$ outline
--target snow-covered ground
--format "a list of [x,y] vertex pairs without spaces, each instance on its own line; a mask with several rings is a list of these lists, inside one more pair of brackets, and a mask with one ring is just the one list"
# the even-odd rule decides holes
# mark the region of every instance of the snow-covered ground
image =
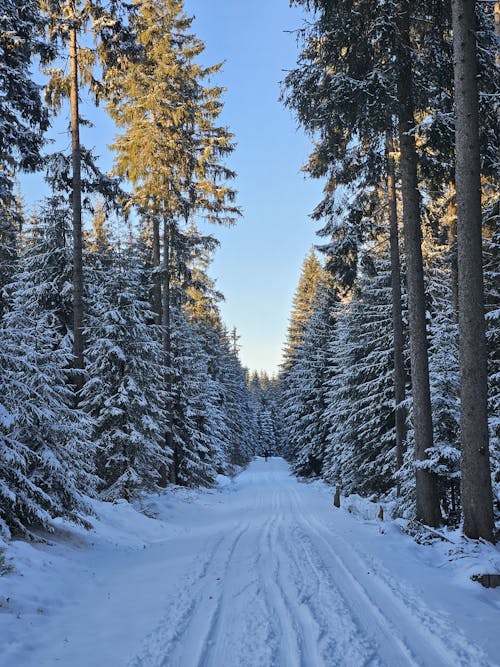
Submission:
[[378,522],[376,505],[349,497],[340,510],[333,508],[331,491],[322,483],[303,484],[290,475],[285,461],[275,458],[266,463],[260,458],[233,481],[223,478],[219,489],[212,491],[167,490],[162,496],[147,498],[145,510],[158,519],[146,518],[127,503],[117,505],[95,504],[99,519],[91,533],[60,523],[49,545],[31,545],[17,540],[6,553],[15,563],[15,573],[0,577],[0,667],[202,667],[296,667],[440,665],[475,667],[500,664],[500,588],[488,591],[468,578],[475,571],[500,571],[500,552],[492,546],[442,543],[422,547],[400,532],[395,522]]

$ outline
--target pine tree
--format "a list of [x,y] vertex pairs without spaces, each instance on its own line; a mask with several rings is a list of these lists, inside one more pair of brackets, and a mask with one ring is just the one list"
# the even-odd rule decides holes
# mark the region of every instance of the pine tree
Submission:
[[[63,154],[57,152],[49,162],[49,179],[54,189],[65,191],[70,190],[72,206],[73,228],[73,330],[74,384],[77,391],[82,388],[84,380],[84,339],[83,335],[84,319],[84,287],[82,209],[85,203],[83,192],[99,192],[112,200],[117,197],[117,184],[101,173],[92,154],[81,145],[80,132],[82,121],[80,110],[80,84],[88,84],[98,103],[102,90],[102,85],[94,76],[96,67],[105,69],[117,58],[117,49],[127,49],[126,31],[120,16],[122,5],[118,0],[108,4],[86,0],[42,0],[41,7],[46,19],[47,36],[58,52],[67,49],[71,71],[67,75],[62,67],[45,68],[50,78],[46,88],[46,99],[56,112],[60,111],[64,99],[69,98],[71,141],[71,167]],[[96,49],[81,44],[88,33],[89,27]],[[85,182],[83,171],[91,176],[91,185]]]
[[493,540],[493,515],[489,455],[487,399],[487,365],[485,332],[482,248],[481,169],[480,161],[477,72],[475,3],[469,0],[452,0],[456,126],[456,167],[458,274],[460,359],[461,433],[462,458],[461,477],[462,501],[464,516],[464,532],[467,537]]
[[324,270],[317,257],[313,248],[309,253],[304,260],[299,280],[293,301],[292,311],[288,328],[287,336],[287,340],[284,352],[285,358],[285,366],[291,359],[296,349],[302,342],[308,320],[312,313],[317,296],[317,292],[320,284],[325,281],[326,277]]
[[500,205],[498,200],[485,210],[485,222],[486,234],[484,250],[485,254],[485,299],[487,334],[488,356],[489,397],[489,430],[495,519],[500,519],[500,355],[500,270],[500,227],[498,223],[500,218]]
[[0,208],[5,212],[9,210],[14,198],[13,189],[15,176],[18,170],[33,171],[41,166],[41,157],[40,152],[44,143],[44,133],[48,126],[48,114],[42,103],[39,86],[35,83],[31,70],[32,56],[38,55],[44,58],[50,54],[50,50],[44,38],[44,23],[38,3],[31,0],[23,2],[16,0],[0,0],[0,88],[2,92],[0,99]]
[[[425,299],[421,252],[420,201],[417,178],[417,154],[414,134],[415,112],[411,42],[412,15],[407,0],[379,5],[317,1],[311,3],[298,1],[315,11],[314,20],[303,32],[304,47],[299,59],[299,67],[287,77],[286,84],[290,92],[284,101],[297,112],[300,121],[315,139],[315,148],[306,167],[311,176],[328,176],[324,199],[313,214],[318,219],[326,218],[327,222],[320,234],[333,236],[331,243],[324,248],[333,256],[328,266],[347,288],[354,283],[362,244],[370,239],[371,228],[367,214],[373,199],[370,191],[381,182],[386,164],[383,149],[387,132],[391,132],[394,118],[399,139],[400,167],[408,287],[416,454],[419,460],[425,461],[427,449],[432,446],[432,418],[430,401],[425,316]],[[416,468],[417,514],[425,523],[436,525],[440,523],[439,507],[434,476],[421,466]],[[339,184],[346,185],[347,191],[341,206],[335,194]]]
[[226,472],[226,463],[229,457],[227,429],[220,401],[220,388],[209,372],[209,358],[203,347],[200,335],[176,307],[172,312],[172,344],[171,365],[172,381],[171,385],[172,425],[173,440],[177,455],[177,473],[176,482],[186,486],[214,485],[217,473]]
[[338,297],[335,289],[330,285],[320,285],[313,312],[307,324],[303,342],[297,353],[297,360],[293,368],[293,373],[296,379],[293,384],[300,393],[289,394],[289,401],[298,400],[302,408],[289,425],[289,432],[294,433],[293,438],[297,444],[293,459],[293,467],[297,474],[308,476],[313,474],[320,475],[324,464],[324,452],[327,435],[327,424],[325,418],[325,412],[327,405],[327,376],[329,363],[328,354],[334,326],[334,309]]
[[5,296],[2,289],[10,282],[14,274],[18,252],[18,245],[19,237],[23,224],[24,217],[21,203],[17,197],[13,198],[9,197],[8,200],[4,200],[4,205],[0,205],[0,318],[4,310],[5,304]]
[[102,498],[107,500],[130,499],[139,492],[155,488],[161,465],[168,465],[170,453],[161,447],[165,426],[162,356],[159,331],[149,325],[152,318],[142,275],[141,258],[134,244],[122,249],[114,250],[99,216],[95,222],[94,249],[87,263],[93,267],[96,280],[92,285],[92,296],[85,332],[88,342],[86,366],[88,377],[81,394],[81,407],[90,414],[95,424],[93,437],[97,451],[96,460]]
[[397,462],[395,447],[394,371],[392,357],[392,329],[390,263],[386,257],[374,257],[370,272],[366,271],[360,278],[360,283],[349,304],[340,306],[335,336],[331,342],[327,384],[329,388],[326,400],[327,407],[324,418],[328,425],[328,445],[326,457],[326,477],[342,485],[348,492],[357,492],[365,495],[385,493],[395,486],[394,474]]
[[[140,51],[139,57],[121,58],[108,72],[108,109],[119,128],[123,130],[113,145],[118,154],[115,163],[116,173],[126,176],[134,186],[132,200],[152,223],[152,261],[156,279],[154,302],[158,321],[162,323],[165,365],[168,370],[172,365],[172,309],[175,305],[172,296],[176,280],[183,272],[182,251],[186,235],[181,227],[195,214],[205,216],[208,221],[229,224],[240,212],[233,204],[235,192],[225,183],[235,175],[224,164],[224,159],[233,150],[232,137],[227,128],[216,125],[222,109],[221,88],[207,85],[206,80],[220,70],[220,65],[204,68],[195,61],[204,49],[204,43],[189,32],[192,20],[184,15],[182,0],[148,0],[142,3],[131,21]],[[174,450],[171,479],[177,482],[179,456],[173,438],[171,422],[166,433],[166,448]],[[166,371],[167,394],[171,395],[172,376]],[[163,224],[163,257],[160,248],[160,224]],[[173,406],[168,405],[167,412],[172,419]]]
[[447,524],[457,524],[460,518],[460,450],[459,445],[460,433],[458,341],[458,333],[452,297],[452,282],[450,278],[450,269],[444,260],[448,254],[445,249],[434,244],[432,248],[426,243],[426,263],[429,263],[427,292],[428,296],[428,309],[430,313],[429,338],[429,356],[431,401],[434,419],[434,446],[429,452],[429,466],[437,476],[440,501]]
[[72,410],[72,394],[68,385],[68,370],[71,364],[71,337],[67,329],[67,301],[70,289],[71,254],[65,242],[67,232],[68,212],[66,208],[54,208],[54,202],[49,202],[46,212],[37,222],[25,251],[21,256],[12,283],[7,287],[8,307],[1,324],[1,383],[5,391],[2,396],[0,433],[2,453],[0,457],[0,525],[16,534],[29,535],[38,527],[50,529],[50,519],[61,516],[86,524],[84,494],[92,491],[94,483],[92,466],[88,463],[92,456],[93,446],[90,439],[90,420],[79,410]]

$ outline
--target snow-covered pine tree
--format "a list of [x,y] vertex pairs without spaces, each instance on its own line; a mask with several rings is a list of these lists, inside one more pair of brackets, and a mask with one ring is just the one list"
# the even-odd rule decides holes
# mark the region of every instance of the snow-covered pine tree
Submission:
[[202,340],[196,328],[177,307],[172,312],[172,342],[171,353],[172,393],[171,402],[173,413],[172,425],[174,442],[178,458],[177,463],[177,483],[188,486],[212,486],[215,482],[217,473],[226,471],[228,436],[227,427],[221,405],[220,386],[211,376],[209,370],[209,357],[204,349]]
[[496,520],[500,520],[500,287],[500,201],[494,198],[486,210],[484,216],[485,235],[484,244],[485,270],[485,292],[486,326],[488,353],[489,391],[489,418],[490,448],[495,516]]
[[230,334],[223,328],[220,333],[218,344],[218,371],[216,377],[221,387],[222,407],[226,428],[228,441],[227,445],[228,459],[227,463],[234,465],[246,465],[255,453],[257,432],[256,415],[254,411],[249,391],[246,385],[246,375],[238,356],[237,335],[235,330]]
[[[65,99],[69,101],[71,141],[71,155],[61,152],[56,153],[49,162],[49,176],[54,189],[68,192],[72,206],[73,270],[73,364],[75,371],[73,379],[75,389],[79,390],[83,386],[84,352],[83,324],[84,316],[84,289],[82,208],[86,205],[85,194],[99,192],[113,201],[117,198],[118,184],[100,171],[94,155],[81,144],[80,133],[83,117],[80,108],[80,90],[83,83],[92,91],[97,105],[103,93],[103,87],[96,77],[96,70],[106,70],[110,63],[114,63],[119,53],[128,50],[132,45],[126,25],[126,14],[131,9],[119,0],[108,3],[97,0],[45,0],[41,3],[48,39],[55,48],[51,64],[56,66],[45,68],[45,73],[50,77],[45,89],[45,98],[55,113],[59,112]],[[56,60],[66,51],[69,67]]]
[[282,367],[279,375],[280,397],[280,415],[283,425],[283,429],[279,435],[278,446],[287,458],[293,461],[299,449],[304,445],[300,438],[300,434],[295,428],[295,423],[299,415],[306,410],[302,402],[305,398],[302,391],[307,385],[303,383],[302,376],[305,371],[304,364],[304,354],[303,345],[307,324],[314,311],[320,285],[327,282],[327,275],[315,252],[312,248],[303,263],[299,280],[294,297],[285,346]]
[[318,259],[315,250],[312,248],[304,260],[302,266],[298,284],[293,299],[292,311],[290,317],[284,353],[284,365],[285,367],[291,360],[297,347],[301,344],[304,336],[308,321],[314,309],[319,285],[326,281],[326,276],[325,271]]
[[292,371],[296,376],[299,402],[301,409],[295,413],[294,423],[290,425],[294,430],[295,450],[293,460],[293,469],[297,474],[306,476],[321,475],[323,466],[327,432],[327,423],[325,419],[326,397],[327,390],[326,379],[328,368],[328,352],[334,325],[333,315],[335,304],[338,298],[336,290],[331,283],[319,285],[313,312],[307,323],[303,341],[297,353],[297,360]]
[[384,493],[394,486],[394,473],[396,466],[395,442],[393,361],[392,352],[393,339],[392,333],[390,265],[386,256],[373,257],[370,270],[361,274],[358,289],[353,296],[351,303],[341,308],[337,328],[338,342],[331,346],[330,353],[333,357],[330,371],[327,415],[330,446],[337,452],[342,451],[340,458],[342,462],[340,471],[335,470],[336,464],[331,453],[328,458],[333,468],[326,473],[328,477],[341,475],[342,484],[347,491],[367,495],[373,493]]
[[132,239],[123,247],[115,246],[99,216],[95,220],[91,249],[86,262],[93,279],[89,281],[91,293],[85,331],[87,341],[86,368],[87,380],[81,394],[81,407],[90,414],[94,422],[93,438],[96,448],[96,467],[100,480],[99,491],[104,500],[130,499],[141,491],[155,489],[161,467],[169,467],[172,452],[164,449],[164,436],[166,427],[164,377],[162,361],[161,335],[158,326],[149,324],[154,317],[148,302],[147,283],[144,279],[143,259],[136,244]]
[[40,92],[41,88],[33,79],[31,68],[33,55],[38,55],[43,58],[49,55],[50,49],[44,38],[44,24],[39,3],[34,0],[0,0],[0,89],[2,93],[0,100],[0,208],[5,210],[12,201],[15,176],[18,170],[33,171],[41,165],[40,151],[44,142],[44,132],[48,126],[48,114],[42,103]]
[[322,475],[324,479],[333,485],[344,487],[344,471],[347,467],[351,458],[351,439],[348,427],[351,408],[349,383],[350,379],[351,348],[349,324],[352,304],[350,299],[345,299],[337,304],[333,312],[335,323],[327,349],[328,361],[325,380],[326,388],[326,404],[323,419],[326,429]]
[[4,309],[6,295],[4,294],[3,289],[11,280],[16,266],[16,261],[18,253],[18,238],[22,229],[24,216],[19,198],[10,196],[0,200],[0,318]]
[[428,468],[437,475],[439,496],[444,519],[448,524],[457,524],[460,519],[460,416],[459,389],[458,334],[455,312],[453,306],[451,270],[447,259],[449,255],[448,247],[441,246],[428,235],[424,243],[426,270],[426,291],[428,300],[429,326],[429,361],[431,401],[433,413],[434,441],[433,447],[429,452]]
[[0,436],[1,440],[0,473],[0,519],[4,531],[9,530],[16,534],[29,535],[38,527],[50,528],[50,519],[61,516],[85,523],[86,506],[82,495],[93,491],[93,447],[90,437],[91,420],[81,411],[72,409],[72,394],[69,388],[68,370],[71,365],[71,336],[67,327],[68,303],[71,299],[71,251],[67,244],[69,212],[67,206],[50,199],[25,241],[26,248],[20,257],[13,281],[7,286],[8,306],[1,323],[0,370],[2,392]]

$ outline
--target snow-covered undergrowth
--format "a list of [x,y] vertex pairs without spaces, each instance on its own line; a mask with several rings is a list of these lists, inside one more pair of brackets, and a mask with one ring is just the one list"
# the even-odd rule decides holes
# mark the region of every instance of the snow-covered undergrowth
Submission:
[[487,590],[470,580],[471,574],[500,571],[499,547],[465,541],[456,533],[446,532],[446,538],[423,546],[401,531],[400,522],[377,519],[379,506],[357,496],[342,499],[342,508],[333,508],[333,490],[321,482],[302,483],[291,476],[283,459],[257,460],[234,479],[220,478],[217,490],[166,489],[160,496],[146,496],[139,504],[94,502],[94,529],[89,531],[58,521],[44,544],[15,541],[5,547],[5,565],[15,568],[0,577],[0,667],[99,667],[171,667],[212,666],[298,667],[438,665],[500,665],[500,589]]

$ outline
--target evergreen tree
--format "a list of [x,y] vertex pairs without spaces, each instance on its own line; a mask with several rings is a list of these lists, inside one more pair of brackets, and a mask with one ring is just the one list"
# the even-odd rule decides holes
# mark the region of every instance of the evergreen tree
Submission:
[[285,366],[291,359],[296,349],[302,342],[308,321],[313,311],[319,286],[325,279],[325,272],[316,255],[312,248],[304,260],[299,280],[293,301],[292,311],[288,328],[287,336],[287,340],[284,353],[285,357]]
[[288,426],[289,434],[297,443],[293,459],[294,470],[301,475],[321,474],[324,461],[327,427],[325,419],[325,412],[327,404],[327,385],[326,380],[329,368],[328,354],[334,325],[333,313],[337,299],[336,289],[326,285],[320,285],[314,310],[307,324],[303,342],[297,353],[297,360],[293,368],[293,373],[297,379],[294,384],[300,393],[300,396],[289,394],[289,401],[299,400],[302,409]]
[[[390,266],[387,258],[374,258],[371,272],[362,274],[359,287],[348,306],[340,309],[337,334],[338,342],[333,343],[330,350],[331,364],[328,379],[329,390],[325,418],[328,424],[328,462],[327,476],[342,484],[350,492],[355,491],[362,494],[385,493],[394,486],[394,474],[396,467],[395,445],[394,372],[392,357],[392,331]],[[341,466],[334,461],[334,454],[340,451]]]
[[475,3],[468,0],[452,0],[455,87],[456,137],[456,171],[459,321],[460,354],[461,440],[462,451],[461,484],[465,535],[471,538],[482,538],[492,541],[494,528],[489,455],[487,397],[487,362],[485,333],[482,246],[481,172],[479,136],[479,108],[477,78],[476,29]]
[[15,176],[18,170],[33,171],[42,165],[40,152],[44,142],[44,133],[48,126],[48,114],[42,103],[39,86],[35,83],[31,70],[32,56],[38,55],[44,58],[49,56],[50,51],[43,34],[44,24],[38,3],[32,0],[21,2],[17,0],[0,0],[0,89],[2,93],[0,100],[0,209],[4,213],[9,210],[13,202],[13,188]]
[[81,406],[93,417],[97,470],[101,481],[99,490],[103,499],[131,498],[140,491],[154,489],[161,465],[168,465],[170,452],[165,451],[161,445],[165,428],[163,374],[160,332],[148,325],[152,318],[142,275],[141,258],[133,244],[122,250],[113,250],[98,216],[95,226],[94,250],[88,263],[93,266],[97,282],[93,284],[91,306],[86,321],[88,379],[82,391]]
[[[168,370],[172,365],[172,307],[176,305],[172,298],[175,282],[184,271],[182,252],[187,234],[181,228],[193,214],[204,215],[210,222],[231,223],[239,211],[233,204],[235,192],[225,183],[235,175],[224,164],[224,159],[233,149],[232,136],[225,127],[216,125],[222,109],[221,88],[207,85],[207,79],[219,71],[220,65],[204,68],[195,61],[204,49],[204,43],[189,32],[192,20],[183,14],[183,0],[148,0],[140,5],[131,22],[140,51],[139,57],[119,59],[108,73],[108,109],[119,128],[123,130],[113,145],[117,153],[115,169],[118,174],[126,176],[134,186],[132,200],[152,222],[152,260],[155,278],[154,305],[158,322],[162,323],[165,365]],[[170,478],[177,482],[179,458],[170,422],[166,435],[166,448],[175,450]],[[171,395],[173,377],[166,371],[167,395]],[[171,423],[174,407],[169,404],[166,408]],[[163,258],[160,246],[160,226],[162,222]]]
[[176,482],[187,486],[214,485],[217,473],[225,473],[229,456],[227,427],[221,405],[219,384],[209,374],[209,358],[204,350],[200,336],[178,309],[173,309],[171,369],[172,376],[171,391],[173,441],[177,452],[177,475]]
[[449,266],[443,261],[447,254],[442,247],[433,247],[431,257],[427,248],[427,260],[431,265],[428,272],[428,285],[427,289],[431,319],[429,327],[429,353],[431,400],[434,419],[434,446],[429,452],[429,465],[438,478],[438,487],[441,505],[446,522],[450,524],[458,524],[460,517],[460,494],[459,490],[460,472],[460,450],[459,445],[460,433],[459,384],[458,353],[458,333],[451,295],[452,285]]
[[71,337],[66,330],[68,286],[68,273],[71,269],[71,255],[65,243],[67,230],[68,210],[56,208],[51,201],[45,215],[39,219],[21,257],[12,283],[7,287],[8,309],[2,319],[0,334],[2,340],[0,369],[2,386],[5,390],[2,396],[0,436],[2,452],[0,458],[0,519],[4,530],[12,530],[15,534],[30,535],[36,527],[50,528],[50,519],[61,515],[85,524],[83,494],[92,491],[94,483],[91,464],[93,446],[90,439],[90,421],[82,411],[72,409],[72,394],[68,387],[68,370],[71,360]]
[[[63,67],[46,68],[46,72],[50,77],[46,89],[46,99],[55,111],[60,111],[63,100],[68,97],[70,110],[71,150],[70,164],[65,155],[57,152],[49,162],[49,179],[54,189],[70,192],[72,205],[73,233],[73,347],[74,385],[78,391],[83,386],[84,352],[84,287],[82,209],[84,192],[100,192],[112,199],[116,198],[117,185],[100,171],[92,154],[81,145],[80,132],[82,121],[80,110],[80,84],[87,84],[95,95],[97,104],[102,93],[102,86],[94,75],[97,66],[105,69],[117,58],[117,50],[130,46],[120,15],[123,5],[116,0],[109,4],[87,0],[42,0],[41,7],[46,19],[47,36],[59,57],[62,50],[67,50],[70,66],[68,75]],[[96,49],[81,45],[88,33],[89,27]],[[90,176],[90,183],[84,183],[83,170]]]

